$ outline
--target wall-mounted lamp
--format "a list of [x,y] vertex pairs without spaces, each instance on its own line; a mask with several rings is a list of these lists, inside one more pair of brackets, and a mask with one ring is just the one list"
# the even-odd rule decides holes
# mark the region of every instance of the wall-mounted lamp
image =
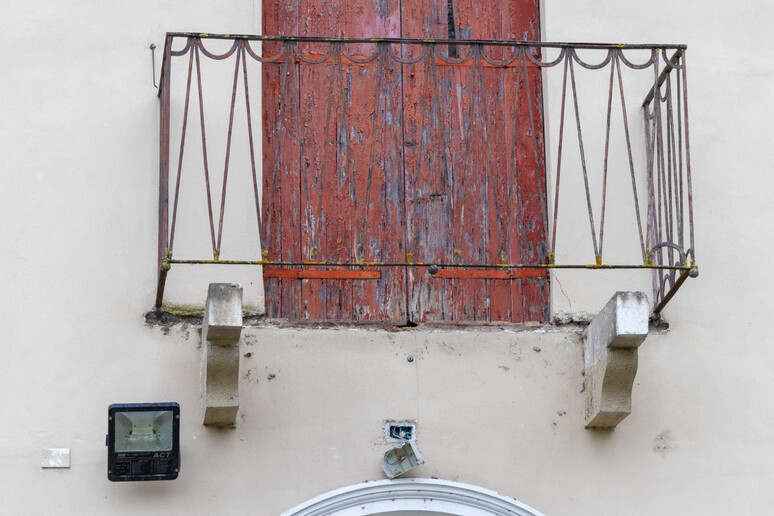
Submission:
[[180,466],[179,439],[180,417],[180,408],[178,403],[136,403],[134,404],[113,404],[109,406],[107,443],[108,449],[108,480],[113,481],[132,481],[171,480],[177,478]]
[[382,467],[384,472],[388,478],[392,479],[404,474],[424,463],[420,453],[415,444],[414,439],[405,442],[401,445],[388,450],[384,455]]

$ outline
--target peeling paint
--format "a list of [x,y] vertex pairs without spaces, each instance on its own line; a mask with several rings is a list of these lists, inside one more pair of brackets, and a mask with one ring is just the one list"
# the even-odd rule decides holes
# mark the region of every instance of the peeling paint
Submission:
[[[276,183],[264,174],[264,196],[277,195],[280,214],[272,222],[271,260],[293,261],[305,255],[322,262],[413,260],[417,263],[447,262],[466,263],[541,263],[545,258],[545,213],[541,212],[544,183],[539,178],[544,166],[542,115],[534,120],[534,137],[527,111],[542,113],[540,73],[535,69],[522,78],[517,68],[501,69],[458,66],[429,67],[426,59],[409,66],[377,61],[367,67],[345,61],[339,66],[298,66],[282,75],[282,63],[264,64],[264,127],[276,127],[276,142],[264,150],[264,170],[272,170],[281,162]],[[389,267],[378,281],[265,278],[268,317],[349,320],[488,322],[545,321],[548,317],[548,279],[432,279],[426,271]],[[342,4],[333,9],[319,2],[302,3],[293,15],[265,7],[265,32],[277,34],[344,35],[351,37],[414,37],[432,40],[449,36],[447,3],[414,4],[402,12],[399,1],[376,0],[370,3]],[[498,4],[458,5],[452,28],[460,38],[497,38],[536,30],[537,3],[519,4],[517,16],[504,16]],[[285,87],[301,102],[286,105],[281,117],[276,101]],[[373,52],[372,44],[351,44],[346,51],[365,54]],[[308,51],[321,53],[328,43],[307,43]],[[305,137],[295,138],[299,121]],[[293,167],[293,159],[305,165]]]

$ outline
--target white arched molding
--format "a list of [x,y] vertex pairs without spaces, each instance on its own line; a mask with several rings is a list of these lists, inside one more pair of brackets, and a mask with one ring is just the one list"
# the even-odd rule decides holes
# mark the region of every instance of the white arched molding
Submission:
[[282,514],[281,516],[343,516],[388,515],[396,513],[426,512],[436,514],[460,516],[487,516],[498,515],[543,516],[543,514],[514,499],[480,487],[462,483],[435,479],[410,478],[408,479],[386,480],[361,483],[332,491],[308,501]]

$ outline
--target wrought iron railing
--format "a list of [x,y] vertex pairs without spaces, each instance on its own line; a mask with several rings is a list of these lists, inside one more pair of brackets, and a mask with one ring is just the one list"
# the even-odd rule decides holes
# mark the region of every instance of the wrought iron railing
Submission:
[[[228,264],[301,267],[305,269],[341,268],[354,270],[387,267],[429,268],[431,274],[458,269],[497,271],[512,278],[546,274],[551,269],[651,269],[654,277],[654,313],[659,314],[688,276],[698,276],[694,247],[685,45],[630,45],[553,43],[483,40],[356,39],[167,33],[159,89],[161,102],[158,261],[159,269],[156,308],[161,308],[168,271],[175,264]],[[276,205],[273,185],[265,199],[260,182],[261,166],[255,162],[259,147],[255,141],[248,74],[254,63],[276,63],[280,68],[280,94],[275,107],[279,117],[295,102],[301,103],[298,90],[293,91],[292,76],[300,73],[298,66],[331,66],[333,78],[348,64],[373,67],[377,83],[375,103],[395,101],[384,85],[387,69],[396,65],[410,69],[423,69],[427,103],[423,110],[443,109],[444,100],[438,91],[438,67],[464,65],[472,67],[470,90],[474,96],[486,68],[512,68],[516,94],[530,95],[530,70],[561,70],[559,94],[550,102],[561,102],[560,120],[548,120],[559,129],[554,166],[534,155],[532,175],[545,195],[540,198],[544,229],[540,250],[523,263],[503,252],[489,260],[461,261],[453,248],[446,260],[420,261],[408,249],[403,260],[375,260],[360,243],[352,253],[354,260],[330,262],[317,260],[315,252],[298,260],[271,260],[267,253]],[[237,86],[242,82],[249,147],[249,162],[261,248],[245,260],[220,259]],[[175,237],[189,109],[191,103],[198,105],[212,259],[199,257],[181,258],[174,254]],[[214,210],[209,170],[202,82],[202,60],[234,60],[225,161],[219,208]],[[604,259],[605,226],[608,221],[607,186],[609,173],[627,175],[632,187],[634,217],[640,257],[633,263],[606,263]],[[607,74],[605,134],[592,134],[590,138],[605,145],[601,167],[589,166],[587,155],[589,134],[583,134],[577,67]],[[590,231],[588,261],[567,264],[561,260],[564,247],[557,237],[563,207],[569,203],[585,203]],[[633,149],[632,122],[626,103],[624,72],[645,74],[644,84],[649,88],[643,106],[645,129],[645,164],[638,163]],[[178,58],[188,58],[179,146],[175,146],[174,182],[170,182],[171,126],[170,114],[171,84],[171,63]],[[511,152],[515,152],[517,117],[528,117],[523,138],[537,154],[543,119],[541,108],[526,102],[527,114],[504,110],[513,120]],[[613,106],[621,113],[626,165],[623,170],[608,170]],[[490,103],[472,101],[468,111],[459,113],[460,124],[469,123],[475,109],[485,122],[498,114],[492,113]],[[570,196],[561,193],[563,174],[581,173],[584,188]],[[274,170],[263,170],[263,180],[274,181],[283,164],[280,149],[274,149]],[[577,135],[578,163],[567,163],[570,126]],[[204,42],[215,39],[233,42],[226,52],[210,51]],[[420,153],[426,142],[425,115],[418,130]],[[368,207],[374,154],[372,150],[365,196]],[[304,128],[299,116],[295,123],[296,138],[302,143]],[[592,168],[601,184],[599,191],[591,187]],[[494,215],[496,233],[503,239],[499,215]],[[331,124],[331,105],[328,101],[325,124]],[[599,54],[595,62],[580,57],[586,54]],[[331,78],[328,99],[337,95]],[[489,149],[489,174],[495,170]],[[490,199],[494,211],[501,209],[497,201]],[[592,196],[602,203],[595,211]],[[335,171],[323,170],[321,179]],[[517,169],[516,158],[507,166]],[[490,134],[480,146],[488,147]],[[275,138],[271,145],[280,145],[280,138]],[[517,204],[501,208],[518,209]],[[403,120],[390,121],[400,126]]]
[[699,276],[695,259],[688,114],[687,73],[684,48],[680,48],[669,58],[665,58],[665,65],[659,75],[657,66],[654,70],[655,83],[643,102],[645,125],[648,189],[648,247],[647,262],[656,265],[679,265],[688,269],[670,268],[660,268],[654,271],[653,289],[655,306],[654,313],[658,315],[687,278]]

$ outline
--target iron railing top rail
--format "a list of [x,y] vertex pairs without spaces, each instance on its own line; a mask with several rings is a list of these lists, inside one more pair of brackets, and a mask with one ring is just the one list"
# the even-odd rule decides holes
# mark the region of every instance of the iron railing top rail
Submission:
[[[535,48],[583,49],[594,50],[674,50],[678,53],[673,57],[679,57],[687,48],[687,44],[663,43],[605,43],[583,42],[548,42],[519,40],[485,39],[463,39],[397,38],[382,37],[364,38],[330,37],[318,36],[223,34],[200,32],[167,32],[165,48],[162,59],[161,76],[158,87],[159,97],[164,85],[164,77],[165,63],[171,50],[171,40],[175,38],[238,40],[269,42],[282,42],[311,43],[315,42],[357,44],[367,43],[453,45],[472,45],[503,46]],[[668,62],[664,74],[671,69]],[[650,101],[646,99],[645,104]]]
[[244,39],[258,41],[324,42],[353,43],[384,43],[407,44],[478,44],[498,46],[522,46],[548,48],[565,48],[569,47],[583,49],[688,49],[686,44],[640,44],[618,43],[566,42],[550,42],[515,40],[479,39],[433,39],[411,38],[354,38],[338,37],[304,36],[249,35],[239,34],[216,34],[200,32],[167,32],[166,37],[191,37],[205,39]]

